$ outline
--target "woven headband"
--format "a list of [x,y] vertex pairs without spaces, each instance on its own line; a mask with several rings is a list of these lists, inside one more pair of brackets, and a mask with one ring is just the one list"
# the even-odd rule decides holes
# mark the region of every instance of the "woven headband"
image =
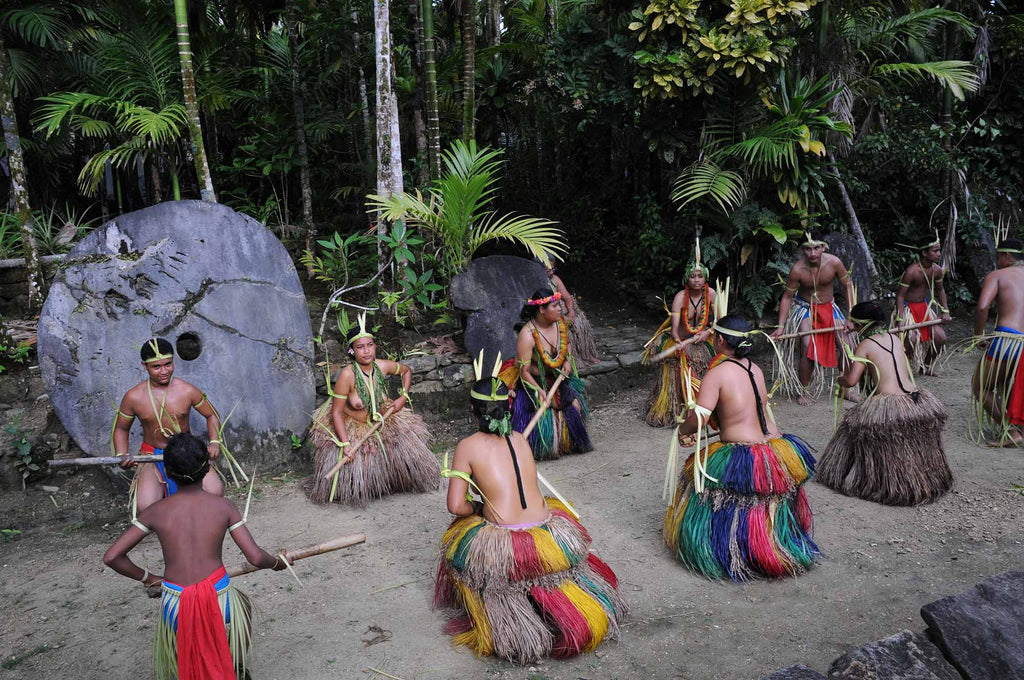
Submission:
[[[497,356],[491,373],[490,390],[489,394],[482,393],[475,390],[471,390],[470,395],[471,399],[489,402],[497,402],[509,399],[507,394],[501,395],[497,394],[498,389],[505,384],[497,377],[501,364],[501,355],[499,351]],[[483,359],[484,351],[482,348],[478,357],[473,363],[474,372],[476,381],[483,380]]]
[[173,354],[164,354],[160,352],[157,338],[152,338],[146,342],[154,352],[154,356],[144,361],[144,363],[150,363],[160,361],[171,358],[173,358]]
[[740,343],[739,347],[750,347],[753,342],[749,339],[753,334],[764,333],[758,329],[754,329],[744,332],[726,328],[717,323],[713,323],[713,329],[718,333],[734,337],[740,337],[746,339]]
[[529,306],[541,306],[546,305],[552,302],[559,301],[562,297],[560,292],[556,292],[547,297],[536,299],[528,299],[525,303]]
[[359,339],[366,337],[373,338],[373,334],[366,329],[366,315],[365,312],[358,315],[359,332],[348,341],[349,346]]
[[812,237],[808,230],[805,234],[805,241],[801,243],[801,247],[813,247],[822,246],[826,248],[828,247],[828,243],[822,240],[817,240]]
[[997,248],[995,252],[999,253],[1020,254],[1024,254],[1024,250],[1020,249],[1008,248]]

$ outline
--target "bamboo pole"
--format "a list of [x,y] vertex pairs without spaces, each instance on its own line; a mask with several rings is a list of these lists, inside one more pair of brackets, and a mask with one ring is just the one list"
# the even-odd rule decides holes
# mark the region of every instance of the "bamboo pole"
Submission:
[[385,413],[380,421],[374,424],[370,431],[361,439],[346,453],[339,462],[321,477],[327,479],[338,473],[343,466],[353,460],[355,452],[372,436],[374,436],[392,414],[390,407]]
[[524,437],[528,437],[535,428],[540,419],[549,406],[552,399],[566,376],[566,373],[559,371],[559,375],[546,395],[546,400],[540,406],[522,433]]
[[672,347],[662,351],[657,354],[652,358],[651,362],[656,363],[665,359],[682,350],[687,346],[691,344],[695,341],[696,337],[695,335],[676,344]]
[[[846,332],[844,327],[839,326],[802,331],[783,335],[773,339],[776,340],[785,340],[823,333],[832,332]],[[921,328],[937,325],[943,323],[943,319],[934,319],[906,326],[887,329],[887,332],[894,333],[900,333]]]
[[[89,457],[69,459],[55,459],[48,461],[51,467],[78,466],[119,465],[125,461],[126,456],[108,456],[104,457]],[[129,460],[136,463],[153,463],[163,461],[163,455],[134,455],[126,457]]]
[[942,319],[935,319],[900,327],[892,328],[887,332],[896,334],[906,332],[912,330],[938,325],[944,322]]
[[[366,541],[363,532],[338,538],[322,543],[294,550],[287,550],[282,554],[291,565],[296,561],[357,545]],[[234,577],[258,571],[260,568],[250,564],[234,566],[228,570],[229,576]]]

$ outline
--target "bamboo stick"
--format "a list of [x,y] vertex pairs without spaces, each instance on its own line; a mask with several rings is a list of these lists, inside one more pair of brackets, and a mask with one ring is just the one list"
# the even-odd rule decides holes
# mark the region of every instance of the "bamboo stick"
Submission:
[[674,345],[674,346],[656,354],[651,360],[652,363],[656,363],[665,359],[680,351],[695,341],[696,336],[692,336]]
[[935,319],[900,327],[892,328],[887,332],[896,334],[906,332],[912,330],[938,325],[944,322],[942,319]]
[[[366,541],[363,532],[338,538],[322,543],[298,549],[285,551],[284,556],[289,563],[360,544]],[[229,576],[234,577],[257,571],[261,568],[249,564],[234,566],[228,570]]]
[[[126,456],[108,456],[104,457],[89,457],[69,459],[55,459],[48,461],[51,467],[78,466],[119,465],[125,461]],[[126,458],[137,463],[153,463],[163,461],[163,455],[133,455]]]
[[549,406],[551,401],[560,385],[566,377],[566,373],[560,371],[558,376],[551,388],[546,395],[546,400],[542,402],[532,418],[522,433],[524,437],[528,437],[535,428],[540,419]]
[[[816,329],[786,334],[773,339],[777,341],[797,338],[817,334],[831,332],[846,332],[843,326],[832,327]],[[934,319],[910,325],[887,329],[891,333],[900,333],[916,329],[937,325],[943,323],[943,319]]]
[[380,421],[376,422],[367,434],[354,445],[350,447],[348,451],[329,471],[321,476],[325,479],[329,478],[338,473],[343,466],[353,460],[355,452],[384,425],[388,417],[392,416],[392,410],[389,408],[385,413]]

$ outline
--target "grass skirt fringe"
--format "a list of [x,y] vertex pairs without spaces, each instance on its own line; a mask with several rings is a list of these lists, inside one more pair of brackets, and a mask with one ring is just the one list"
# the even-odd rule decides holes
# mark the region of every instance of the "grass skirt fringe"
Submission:
[[[536,460],[558,459],[563,455],[593,451],[593,446],[586,428],[586,423],[589,413],[584,392],[585,383],[578,376],[571,376],[563,381],[552,401],[552,406],[545,411],[528,439]],[[512,405],[512,425],[514,430],[522,433],[538,409],[539,400],[534,391],[520,380],[517,385],[516,395]]]
[[[256,613],[250,598],[231,585],[217,593],[220,607],[225,616],[225,623],[229,646],[237,677],[242,678],[248,677],[246,673],[248,655],[251,648],[252,636],[252,622]],[[177,619],[179,592],[164,586],[162,590],[161,603],[162,614],[157,626],[154,650],[154,667],[157,680],[174,680],[178,679],[177,636]]]
[[[805,351],[804,341],[813,342],[815,335],[781,340],[777,342],[782,361],[780,365],[778,357],[773,358],[773,383],[780,385],[781,392],[790,398],[798,398],[804,391],[815,399],[831,392],[835,380],[841,370],[845,359],[840,351],[838,359],[839,368],[828,368],[814,361],[810,385],[805,389],[799,382],[798,364]],[[784,326],[784,334],[788,335],[800,332],[802,323],[806,318],[809,306],[794,299]],[[833,300],[833,323],[840,326],[845,319]],[[842,333],[828,335],[843,345],[849,345]],[[813,317],[810,322],[814,326]]]
[[530,664],[546,656],[565,657],[595,650],[606,638],[617,638],[626,607],[619,594],[617,578],[611,568],[590,551],[591,537],[559,501],[549,497],[550,518],[540,525],[526,529],[510,529],[489,522],[477,515],[455,519],[444,535],[434,595],[434,608],[454,608],[458,612],[446,627],[455,645],[467,646],[478,655],[497,655],[517,664]]
[[874,395],[846,412],[831,440],[820,457],[817,475],[818,482],[844,494],[887,505],[910,506],[935,501],[952,487],[953,479],[942,447],[942,431],[947,420],[947,408],[931,393],[920,389],[917,402],[909,395]]
[[570,337],[570,347],[572,356],[581,361],[589,363],[596,363],[600,360],[591,324],[582,309],[577,302],[574,321],[569,325]]
[[[696,392],[714,355],[707,343],[699,343],[688,346],[684,351],[685,356],[668,358],[656,368],[656,378],[646,403],[645,423],[653,427],[663,427],[676,424],[676,415],[686,417],[685,398],[685,389],[682,376],[682,370],[690,370]],[[666,333],[658,344],[652,343],[648,348],[657,348],[653,352],[648,350],[643,357],[644,363],[649,363],[650,357],[674,345],[676,341]]]
[[[928,340],[923,337],[928,329],[914,329],[901,334],[912,371],[919,372],[928,365],[927,361],[929,353],[935,350],[934,336],[930,332]],[[894,310],[894,326],[907,326],[938,318],[930,306],[922,319],[917,319],[909,306],[905,305],[902,310]]]
[[[343,466],[337,476],[337,483],[333,500],[345,504],[364,505],[370,500],[391,494],[410,491],[424,492],[438,489],[440,484],[440,466],[436,457],[428,448],[429,434],[421,416],[404,408],[389,418],[378,432],[381,437],[372,436],[356,451],[354,461]],[[325,479],[321,476],[336,464],[339,458],[338,448],[322,428],[314,425],[309,436],[314,449],[314,475],[304,486],[308,497],[315,503],[330,503],[334,478]],[[354,444],[370,432],[372,426],[346,416],[345,425],[350,441]],[[315,420],[334,432],[331,416],[331,398],[314,415]]]
[[811,448],[802,440],[790,434],[758,444],[714,442],[706,449],[704,461],[709,475],[718,481],[708,479],[705,490],[699,494],[694,491],[692,454],[684,466],[675,497],[666,514],[664,528],[665,541],[687,567],[711,579],[729,578],[735,581],[747,580],[754,576],[779,577],[801,573],[811,566],[820,552],[811,538],[813,518],[803,485],[814,472],[815,463]]

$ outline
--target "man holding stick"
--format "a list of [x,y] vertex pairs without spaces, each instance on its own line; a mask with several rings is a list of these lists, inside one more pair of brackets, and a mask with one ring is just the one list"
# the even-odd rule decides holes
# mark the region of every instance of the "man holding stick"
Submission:
[[[895,316],[902,326],[940,318],[945,323],[951,321],[943,280],[944,269],[940,264],[942,256],[941,241],[937,233],[920,245],[919,260],[907,267],[896,291]],[[934,365],[945,344],[946,334],[941,324],[906,333],[904,342],[913,363],[924,375],[935,375]]]
[[855,292],[848,270],[839,258],[825,252],[828,246],[818,231],[806,231],[804,242],[800,245],[801,255],[790,271],[780,303],[777,330],[772,334],[773,338],[781,341],[783,362],[775,368],[780,373],[779,380],[791,394],[797,389],[794,383],[799,382],[797,404],[806,405],[811,404],[810,385],[815,373],[815,363],[819,369],[835,369],[839,366],[837,345],[850,345],[845,335],[854,329],[834,300],[833,285],[836,279],[843,284],[848,303],[855,301]]
[[503,363],[500,376],[512,394],[512,427],[522,433],[541,405],[548,403],[547,393],[560,373],[566,375],[529,439],[531,447],[538,460],[555,459],[567,454],[588,452],[593,449],[585,423],[588,414],[583,382],[577,375],[569,341],[569,330],[563,319],[560,305],[561,293],[538,289],[520,311],[524,324],[518,335],[516,358]]
[[[440,467],[436,458],[428,447],[429,434],[421,417],[406,408],[412,377],[410,367],[401,363],[377,358],[374,336],[366,327],[366,316],[360,314],[357,325],[347,335],[348,352],[354,361],[341,370],[329,398],[314,415],[310,440],[315,450],[315,474],[306,486],[307,496],[316,503],[338,502],[363,505],[368,501],[385,495],[407,491],[425,492],[438,488]],[[398,398],[391,401],[384,382],[387,375],[400,375],[404,385]],[[338,463],[343,463],[342,467],[332,472]]]
[[[979,434],[986,425],[996,430],[996,437],[988,442],[995,446],[1024,446],[1024,363],[1021,359],[1024,352],[1024,242],[1013,237],[997,245],[997,269],[986,276],[976,308],[974,334],[978,341],[992,340],[985,355],[980,361],[974,375],[972,387],[975,408],[979,421]],[[994,303],[997,310],[997,326],[991,335],[984,335],[990,306]]]
[[[220,452],[220,442],[218,438],[221,422],[216,410],[203,393],[194,385],[174,377],[174,361],[172,344],[163,338],[151,338],[144,343],[140,352],[142,364],[148,375],[146,380],[132,388],[125,394],[116,413],[112,436],[113,451],[116,455],[125,457],[121,467],[130,468],[139,465],[129,458],[128,446],[130,429],[137,417],[143,428],[142,454],[160,455],[172,434],[190,432],[189,417],[193,408],[206,419],[209,442],[206,448],[211,461],[216,460]],[[160,499],[174,494],[178,487],[166,474],[163,461],[139,466],[133,485],[133,496],[139,513]],[[211,465],[201,483],[206,492],[223,496],[223,483]]]
[[[202,483],[210,468],[210,456],[200,440],[187,432],[170,436],[164,451],[165,472],[178,486],[177,493],[142,510],[129,529],[117,539],[104,556],[104,563],[122,575],[144,584],[153,597],[161,596],[161,617],[157,626],[155,664],[159,680],[232,680],[246,676],[245,659],[251,640],[251,605],[247,597],[232,586],[222,561],[222,546],[225,533],[229,533],[250,564],[260,568],[285,569],[286,559],[268,553],[257,545],[232,501],[204,491]],[[165,568],[163,576],[152,574],[134,564],[127,555],[149,532],[155,532],[160,540]]]

